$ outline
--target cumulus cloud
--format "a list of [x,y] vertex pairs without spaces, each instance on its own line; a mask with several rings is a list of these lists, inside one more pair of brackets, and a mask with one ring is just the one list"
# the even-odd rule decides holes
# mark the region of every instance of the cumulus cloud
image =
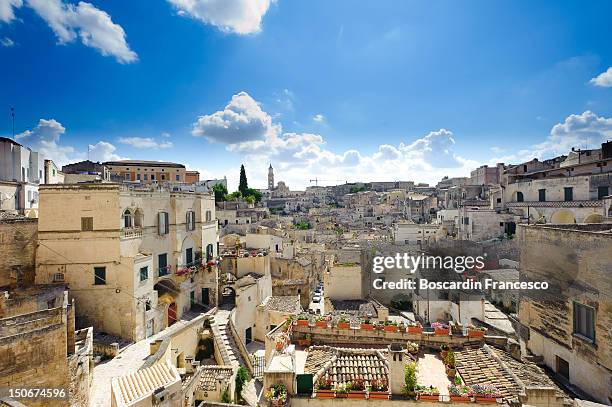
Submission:
[[261,22],[270,5],[270,0],[168,0],[178,11],[179,15],[188,16],[214,26],[224,32],[240,34],[250,34],[259,32],[261,29]]
[[3,37],[5,38],[0,39],[0,45],[2,45],[4,47],[13,47],[15,44],[15,42],[11,39],[7,37]]
[[[46,159],[50,159],[60,166],[73,162],[83,160],[87,158],[87,153],[77,150],[72,146],[61,144],[60,140],[66,131],[65,127],[55,119],[40,119],[36,127],[31,130],[27,130],[22,133],[15,135],[18,142],[38,152]],[[95,144],[89,146],[89,158],[94,161],[104,161],[124,159],[115,153],[116,147],[109,143],[104,141],[100,141]]]
[[131,50],[126,40],[126,34],[121,26],[113,22],[110,15],[89,3],[81,1],[77,5],[71,4],[66,4],[61,0],[27,0],[27,5],[33,9],[49,26],[55,34],[60,44],[73,43],[78,37],[84,45],[95,49],[105,56],[113,56],[119,63],[128,63],[135,62],[138,58],[136,53]]
[[604,87],[612,87],[612,67],[609,67],[607,70],[591,80],[590,82],[595,85],[597,86]]
[[262,110],[259,104],[246,92],[240,92],[232,97],[231,101],[225,106],[224,110],[213,113],[209,115],[200,116],[193,125],[192,132],[193,136],[202,136],[206,138],[210,141],[229,144],[258,140],[264,140],[266,136],[274,134],[278,131],[273,124],[271,116]]
[[313,120],[316,122],[323,122],[325,119],[324,115],[320,114],[315,114],[317,115],[313,116]]
[[135,148],[142,149],[164,149],[173,147],[173,143],[169,141],[156,141],[155,139],[148,137],[122,137],[118,139],[119,143],[129,145]]
[[0,0],[0,21],[2,22],[9,23],[15,19],[15,14],[14,9],[20,8],[23,4],[23,0]]

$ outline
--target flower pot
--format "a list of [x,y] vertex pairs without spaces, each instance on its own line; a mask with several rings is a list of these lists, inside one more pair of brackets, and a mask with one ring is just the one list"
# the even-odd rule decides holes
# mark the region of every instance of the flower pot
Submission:
[[365,330],[371,331],[374,330],[374,325],[372,324],[361,323],[360,325],[360,329]]
[[471,402],[471,397],[467,396],[457,396],[451,395],[450,397],[452,402],[467,403]]
[[394,325],[388,325],[384,326],[384,331],[387,332],[396,332],[398,331],[398,327]]
[[477,330],[468,330],[468,337],[471,338],[483,338],[485,333],[485,331]]
[[348,398],[348,393],[336,393],[335,396],[337,398]]
[[284,344],[281,342],[277,342],[276,345],[276,350],[278,351],[282,351],[284,347]]
[[370,391],[368,394],[368,398],[371,399],[389,399],[389,395],[388,391]]
[[327,328],[328,326],[328,325],[327,321],[316,321],[315,324],[316,327],[321,328]]
[[338,322],[337,326],[339,330],[340,329],[350,329],[350,323],[348,322]]
[[307,327],[309,325],[309,321],[307,320],[297,320],[296,323],[297,326],[303,326]]
[[335,391],[333,390],[316,390],[316,398],[334,398],[335,396]]
[[456,374],[456,368],[451,368],[447,366],[446,367],[446,373],[448,378],[454,378]]
[[281,407],[285,405],[285,401],[283,400],[277,399],[273,399],[275,400],[270,400],[270,406],[273,407]]
[[449,328],[435,328],[435,335],[442,336],[448,336],[450,331]]
[[432,395],[426,394],[419,394],[418,397],[419,400],[425,400],[434,401],[438,401],[439,399],[439,394]]
[[475,402],[479,403],[488,404],[497,404],[497,399],[493,397],[489,397],[479,396],[478,395],[474,397],[475,401]]
[[310,346],[311,342],[311,340],[309,339],[298,339],[298,345],[303,347],[307,347]]
[[350,391],[348,394],[348,398],[355,399],[365,399],[366,397],[366,392],[364,391]]
[[441,358],[444,360],[446,357],[448,353],[448,350],[441,350],[440,353]]
[[423,330],[424,329],[420,326],[408,326],[407,331],[410,334],[422,334]]

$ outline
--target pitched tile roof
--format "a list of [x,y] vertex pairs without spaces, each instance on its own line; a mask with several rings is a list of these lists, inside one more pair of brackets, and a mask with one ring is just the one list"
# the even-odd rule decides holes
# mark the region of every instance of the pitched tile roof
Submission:
[[141,399],[154,393],[155,390],[161,387],[167,387],[175,383],[180,383],[181,379],[177,369],[169,363],[164,362],[155,364],[150,367],[126,374],[126,375],[112,379],[113,393],[118,406],[128,406]]
[[313,373],[315,381],[321,377],[332,380],[334,386],[341,385],[360,377],[368,385],[372,379],[381,380],[388,380],[389,371],[385,351],[374,349],[336,348],[325,346],[312,346],[309,350],[304,369],[304,373]]
[[301,312],[300,297],[296,295],[294,296],[270,296],[267,301],[265,305],[268,310],[291,313],[294,312]]
[[217,384],[219,381],[228,382],[231,378],[233,374],[233,368],[230,366],[202,366],[197,370],[200,377],[197,387],[198,390],[207,391],[213,391],[217,389]]

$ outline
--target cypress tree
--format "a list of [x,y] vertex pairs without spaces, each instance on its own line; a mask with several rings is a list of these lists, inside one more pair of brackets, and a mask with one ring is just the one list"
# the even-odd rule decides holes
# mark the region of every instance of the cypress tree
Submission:
[[248,192],[248,184],[245,170],[244,165],[241,165],[240,170],[239,188],[238,189],[242,195],[242,196],[246,196]]

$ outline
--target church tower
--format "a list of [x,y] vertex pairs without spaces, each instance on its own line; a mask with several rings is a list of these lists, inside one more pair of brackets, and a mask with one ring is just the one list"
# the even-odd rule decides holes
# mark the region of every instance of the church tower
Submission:
[[271,191],[274,189],[274,174],[272,165],[270,164],[268,171],[268,190]]

